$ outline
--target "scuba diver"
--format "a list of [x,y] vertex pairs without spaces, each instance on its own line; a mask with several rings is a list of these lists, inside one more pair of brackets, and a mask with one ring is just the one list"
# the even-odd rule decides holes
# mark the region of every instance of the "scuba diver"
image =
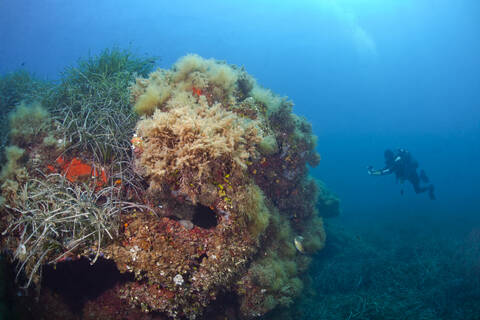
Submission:
[[[378,176],[388,175],[394,173],[398,182],[399,179],[402,184],[406,179],[411,183],[416,194],[428,191],[430,199],[434,200],[435,199],[433,183],[427,186],[420,186],[421,182],[426,183],[430,182],[423,169],[420,171],[420,175],[417,173],[418,163],[410,154],[406,149],[398,149],[397,153],[395,153],[391,150],[387,149],[384,153],[385,161],[385,167],[382,169],[375,169],[371,166],[367,167],[369,175]],[[400,193],[403,195],[403,188]]]

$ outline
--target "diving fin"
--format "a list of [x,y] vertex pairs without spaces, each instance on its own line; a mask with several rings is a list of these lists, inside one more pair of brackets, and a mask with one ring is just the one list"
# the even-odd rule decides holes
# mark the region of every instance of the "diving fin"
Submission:
[[434,192],[434,188],[435,190],[433,183],[431,186],[430,184],[429,191],[429,196],[431,200],[435,200],[436,198]]

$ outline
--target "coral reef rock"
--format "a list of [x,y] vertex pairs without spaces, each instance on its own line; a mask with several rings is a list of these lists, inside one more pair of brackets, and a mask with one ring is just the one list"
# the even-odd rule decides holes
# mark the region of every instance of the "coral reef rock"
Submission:
[[[1,209],[2,245],[12,260],[17,262],[18,280],[39,289],[42,301],[52,301],[59,292],[51,283],[57,271],[70,264],[73,275],[86,259],[101,277],[101,265],[109,265],[111,278],[118,278],[81,306],[85,320],[100,314],[104,320],[128,314],[136,319],[149,314],[149,319],[180,318],[196,319],[214,314],[234,315],[240,319],[251,319],[263,315],[277,307],[290,305],[303,289],[302,274],[307,270],[312,254],[323,248],[326,237],[319,208],[329,208],[328,217],[336,214],[338,203],[324,188],[308,176],[308,165],[316,166],[321,159],[315,150],[315,137],[308,121],[292,113],[293,103],[261,87],[244,69],[211,59],[188,54],[168,70],[159,69],[129,84],[130,100],[118,103],[131,103],[131,114],[118,119],[138,119],[129,127],[119,127],[111,120],[109,128],[94,126],[88,137],[99,137],[90,144],[79,138],[89,127],[73,129],[71,123],[89,123],[89,112],[70,112],[71,122],[59,121],[64,112],[50,106],[48,99],[33,106],[42,127],[35,131],[35,140],[24,115],[26,106],[21,105],[17,114],[11,116],[12,136],[1,175],[2,205]],[[107,129],[111,132],[119,131],[117,144],[103,138]],[[78,319],[64,307],[58,307],[64,319]],[[95,111],[101,117],[110,105],[104,105]],[[111,111],[114,116],[124,109],[123,105]],[[41,278],[42,270],[47,270],[48,277]],[[75,98],[89,93],[81,91]]]

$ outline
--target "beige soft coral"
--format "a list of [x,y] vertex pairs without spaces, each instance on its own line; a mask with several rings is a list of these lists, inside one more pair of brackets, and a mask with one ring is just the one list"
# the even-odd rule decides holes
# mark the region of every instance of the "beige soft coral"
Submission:
[[219,170],[228,174],[243,173],[247,166],[248,158],[256,156],[256,146],[261,139],[255,122],[241,118],[236,114],[221,108],[220,103],[209,106],[204,97],[200,97],[197,103],[178,105],[167,112],[157,110],[152,117],[141,120],[137,126],[137,132],[144,142],[144,148],[139,160],[140,164],[151,181],[151,188],[161,188],[162,183],[166,183],[174,176],[183,192],[196,185],[213,182],[212,172]]

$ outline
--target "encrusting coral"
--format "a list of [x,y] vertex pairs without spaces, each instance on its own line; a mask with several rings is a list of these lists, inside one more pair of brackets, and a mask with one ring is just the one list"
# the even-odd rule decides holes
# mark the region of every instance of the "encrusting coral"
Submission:
[[[83,75],[91,81],[85,86],[74,68],[55,96],[41,99],[49,111],[41,139],[28,143],[26,137],[12,133],[11,143],[26,149],[12,149],[2,174],[17,185],[2,187],[3,205],[1,222],[4,227],[3,245],[22,263],[18,271],[25,271],[28,282],[38,286],[42,268],[45,264],[72,263],[88,257],[92,262],[113,261],[119,273],[130,274],[135,277],[109,288],[108,294],[148,313],[157,312],[172,318],[197,318],[208,312],[225,310],[222,296],[234,297],[230,304],[242,319],[251,319],[265,314],[277,307],[290,305],[303,289],[302,274],[307,270],[312,254],[323,248],[325,241],[323,221],[316,209],[326,207],[334,211],[338,206],[318,203],[333,200],[308,176],[307,165],[316,166],[319,160],[311,127],[306,120],[292,114],[292,103],[263,88],[242,68],[192,54],[182,58],[169,70],[158,69],[147,76],[145,67],[129,89],[131,109],[125,108],[127,74],[133,75],[134,66],[145,66],[137,60],[132,63],[116,51],[108,52],[81,65]],[[105,83],[116,78],[115,103],[110,106]],[[41,234],[36,217],[44,217],[53,231]],[[8,173],[25,167],[26,177],[18,178]],[[56,212],[78,212],[60,219]],[[42,201],[33,204],[25,195],[33,195]],[[90,111],[91,101],[98,98],[96,108]],[[60,200],[54,205],[41,205],[54,199]],[[18,230],[25,230],[31,237],[27,238]],[[116,310],[126,310],[125,306],[115,305]],[[107,77],[106,70],[118,70]],[[52,192],[47,194],[40,191],[41,187]],[[99,303],[91,300],[89,309]],[[54,224],[63,226],[61,230],[55,229]],[[98,88],[93,96],[91,86]],[[77,226],[83,233],[75,234]],[[67,93],[75,92],[77,99]],[[119,136],[111,140],[119,129]],[[48,287],[43,294],[48,296]]]

